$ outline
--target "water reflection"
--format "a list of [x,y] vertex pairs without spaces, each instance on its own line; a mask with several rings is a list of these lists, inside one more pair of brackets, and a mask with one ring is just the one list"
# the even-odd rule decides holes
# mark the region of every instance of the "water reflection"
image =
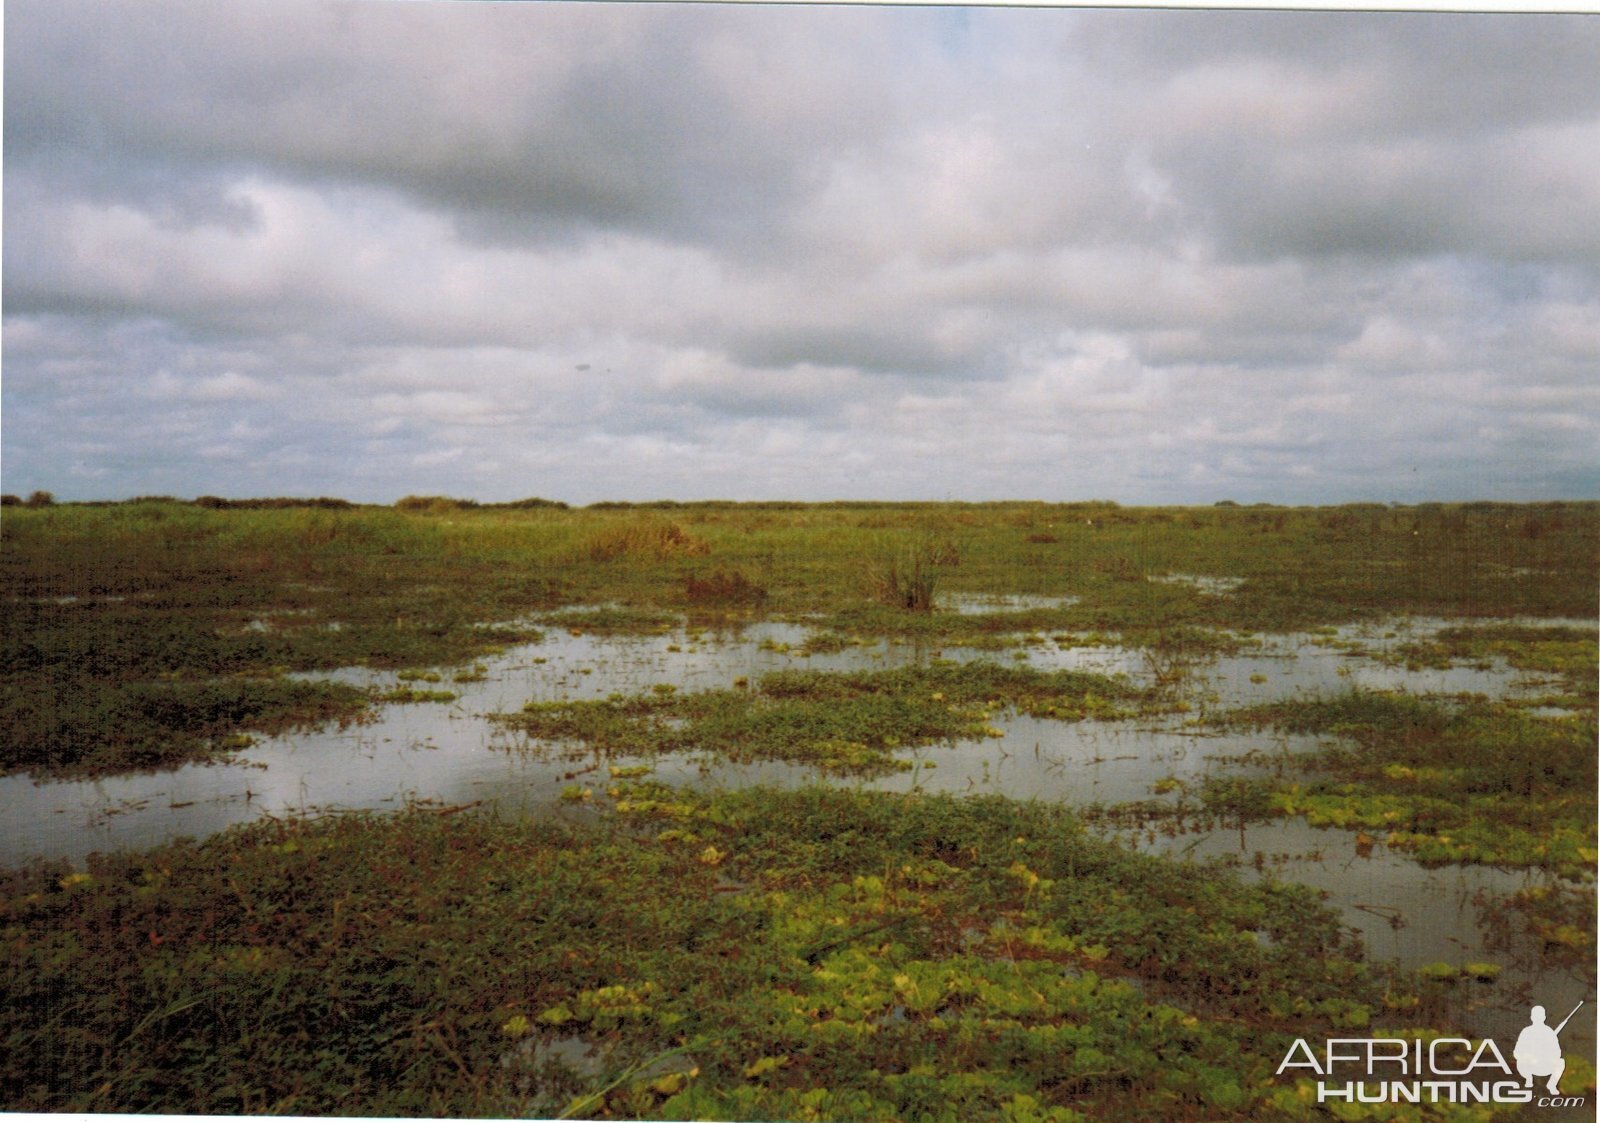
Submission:
[[[200,836],[267,814],[307,813],[329,808],[385,810],[415,799],[449,803],[485,800],[521,813],[541,806],[559,790],[565,768],[533,754],[512,751],[520,742],[486,720],[486,714],[516,710],[526,702],[640,693],[662,683],[688,692],[719,688],[788,668],[845,671],[894,667],[938,657],[961,660],[1022,657],[1038,670],[1078,669],[1149,681],[1153,668],[1139,651],[1115,646],[1062,646],[1050,640],[1015,653],[931,648],[880,641],[807,652],[808,630],[798,624],[763,622],[721,635],[687,628],[648,638],[559,633],[485,661],[478,681],[455,682],[447,669],[437,685],[459,695],[455,702],[383,706],[371,721],[356,726],[268,738],[226,763],[189,765],[169,772],[70,782],[37,782],[26,776],[0,777],[0,861],[14,863],[41,856],[80,860],[91,850],[149,846],[176,836]],[[880,782],[895,789],[914,783],[926,791],[983,791],[1081,804],[1144,798],[1162,777],[1198,778],[1213,757],[1269,749],[1280,754],[1307,746],[1253,733],[1216,737],[1178,723],[1152,729],[1136,724],[1067,724],[1018,716],[999,722],[1004,739],[921,749],[912,756],[925,767]],[[1351,687],[1504,696],[1521,690],[1518,673],[1498,661],[1482,666],[1413,670],[1351,655],[1322,636],[1267,637],[1258,647],[1196,666],[1188,687],[1196,712],[1290,696],[1337,692]],[[1401,632],[1347,629],[1334,639],[1361,642],[1372,650],[1405,640],[1430,621]],[[383,691],[399,684],[396,675],[353,668],[330,676]],[[743,770],[703,762],[694,773],[729,783],[754,782]],[[786,767],[784,774],[814,779],[811,770]]]

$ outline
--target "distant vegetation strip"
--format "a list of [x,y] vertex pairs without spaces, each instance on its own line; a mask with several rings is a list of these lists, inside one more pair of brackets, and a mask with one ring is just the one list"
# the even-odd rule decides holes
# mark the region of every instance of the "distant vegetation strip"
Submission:
[[[806,500],[763,499],[759,500],[706,499],[598,500],[583,505],[536,496],[504,501],[489,501],[466,497],[409,494],[394,501],[394,509],[436,513],[448,510],[527,510],[542,509],[608,511],[726,511],[742,509],[780,511],[839,510],[934,512],[938,511],[1031,508],[1055,513],[1081,514],[1125,512],[1117,518],[1139,518],[1143,512],[1202,510],[1204,506],[1126,505],[1110,499],[1068,500],[884,500],[862,499]],[[268,509],[305,508],[337,509],[380,508],[392,505],[321,496],[224,497],[204,494],[191,499],[169,495],[143,495],[120,499],[57,500],[52,492],[38,489],[26,498],[14,493],[0,494],[0,506],[69,506],[102,507],[153,503],[198,506],[213,509]],[[1426,501],[1411,504],[1364,501],[1316,505],[1220,500],[1210,506],[1222,511],[1338,511],[1370,514],[1387,511],[1412,511],[1434,513],[1447,510],[1476,514],[1516,514],[1532,508],[1579,511],[1600,506],[1598,500],[1559,500],[1520,502],[1494,500]]]

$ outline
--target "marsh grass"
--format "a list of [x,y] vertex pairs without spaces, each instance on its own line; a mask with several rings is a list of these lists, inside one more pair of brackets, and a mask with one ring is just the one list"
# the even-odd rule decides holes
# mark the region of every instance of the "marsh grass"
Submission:
[[630,697],[528,703],[520,713],[494,715],[494,720],[539,742],[573,741],[613,755],[700,752],[735,761],[778,760],[809,764],[831,773],[871,775],[912,767],[897,751],[911,747],[996,735],[991,722],[1002,709],[1065,720],[1120,718],[1154,708],[1150,697],[1118,680],[1084,672],[1048,671],[978,662],[958,665],[946,663],[854,674],[794,671],[769,674],[750,687],[692,693],[666,690]]
[[586,556],[592,562],[609,563],[635,555],[658,560],[667,558],[702,556],[710,553],[710,545],[687,530],[674,520],[643,519],[605,528],[594,533],[586,543]]
[[[140,854],[97,855],[83,871],[46,865],[0,875],[0,920],[9,948],[0,970],[5,1049],[0,1049],[0,1100],[9,1110],[550,1117],[569,1109],[587,1118],[1249,1119],[1306,1117],[1297,1086],[1272,1074],[1290,1039],[1426,1024],[1426,1001],[1368,967],[1312,891],[1139,856],[1094,839],[1059,809],[1017,803],[814,790],[697,796],[641,784],[629,789],[633,808],[570,825],[427,813],[268,823]],[[592,1063],[562,1063],[561,1042],[591,1050]],[[1593,1073],[1577,1063],[1563,1084],[1581,1094]]]
[[639,608],[617,605],[561,609],[535,617],[541,625],[563,629],[573,634],[631,635],[664,633],[681,622],[681,618],[676,612],[646,608]]
[[1538,955],[1537,967],[1569,971],[1585,979],[1592,989],[1596,981],[1596,897],[1591,887],[1558,881],[1524,887],[1504,896],[1481,894],[1475,900],[1487,952],[1510,957],[1522,953],[1527,937],[1531,936]]
[[[819,620],[839,635],[1002,647],[1023,631],[1137,636],[1184,630],[1287,631],[1409,612],[1451,616],[1595,616],[1600,606],[1600,504],[1430,505],[1402,508],[1121,508],[1113,504],[725,504],[473,506],[461,500],[437,511],[431,497],[414,512],[320,500],[219,500],[220,507],[155,498],[120,504],[10,505],[0,525],[0,676],[5,684],[0,767],[51,769],[59,754],[17,754],[11,730],[31,698],[108,697],[170,677],[209,679],[364,665],[387,668],[464,664],[493,647],[537,635],[525,621],[564,607],[615,605],[614,630],[658,631],[695,604],[691,589],[738,595],[767,615]],[[1037,612],[974,617],[936,611],[939,590],[1074,597],[1075,603]],[[1120,578],[1130,573],[1237,577],[1242,582],[1225,598],[1180,584]],[[85,722],[83,759],[116,769],[115,739]],[[895,565],[874,590],[864,575],[886,553]]]
[[230,735],[242,729],[270,734],[359,721],[366,715],[373,699],[365,692],[342,683],[291,680],[275,678],[121,683],[113,686],[92,678],[64,677],[41,689],[20,688],[12,681],[0,688],[0,703],[6,715],[5,760],[10,767],[63,776],[172,767],[192,760],[209,758],[237,747]]
[[458,700],[459,695],[453,691],[438,689],[430,689],[406,686],[399,686],[378,695],[377,700],[386,703],[410,704],[415,703],[450,703]]
[[871,595],[879,604],[906,611],[926,613],[933,611],[936,591],[943,570],[960,565],[960,547],[948,536],[923,533],[906,542],[886,539],[875,548],[866,566],[866,582]]
[[1312,825],[1372,829],[1389,845],[1431,863],[1466,862],[1545,869],[1565,877],[1593,879],[1597,857],[1596,746],[1600,739],[1593,713],[1563,717],[1538,716],[1512,706],[1473,699],[1452,703],[1353,689],[1341,695],[1280,702],[1237,711],[1223,719],[1235,726],[1271,726],[1290,732],[1327,734],[1330,739],[1298,762],[1319,777],[1306,782],[1274,783],[1269,799],[1275,814],[1305,817]]
[[[1310,890],[1132,854],[1095,838],[1060,806],[817,790],[702,795],[637,780],[628,766],[609,804],[581,785],[551,822],[426,812],[264,823],[196,842],[0,874],[0,1106],[10,1110],[367,1115],[726,1118],[1234,1120],[1315,1118],[1309,1092],[1272,1072],[1289,1040],[1448,1025],[1461,970],[1435,985],[1374,971]],[[355,507],[342,502],[149,500],[119,505],[8,504],[0,526],[0,741],[7,770],[114,772],[226,750],[233,730],[358,716],[367,696],[279,674],[344,666],[448,669],[549,628],[648,635],[678,626],[698,587],[718,596],[760,586],[759,612],[813,624],[819,652],[870,638],[1002,648],[1030,633],[1137,645],[1171,676],[1258,633],[1322,628],[1405,613],[1465,617],[1597,615],[1600,504],[1128,509],[1111,504],[720,504]],[[1508,931],[1535,933],[1561,965],[1592,953],[1595,800],[1593,636],[1508,622],[1465,624],[1399,656],[1406,661],[1501,660],[1556,678],[1578,714],[1560,718],[1501,703],[1409,699],[1366,691],[1251,708],[1218,727],[1299,729],[1324,738],[1317,752],[1261,780],[1218,778],[1159,806],[1232,824],[1271,814],[1364,831],[1428,862],[1490,862],[1554,875],[1505,906]],[[851,674],[787,672],[727,689],[548,704],[503,719],[530,735],[634,754],[687,748],[736,759],[798,760],[852,776],[898,768],[908,747],[985,735],[996,714],[1108,719],[1166,709],[1174,697],[1098,676],[936,660],[911,669]],[[920,554],[939,591],[1076,597],[1056,607],[969,617],[864,588],[863,570],[882,547],[958,540],[959,566]],[[1155,575],[1238,578],[1227,597]],[[1563,1089],[1592,1095],[1593,1069],[1575,1057]]]
[[428,496],[408,495],[396,501],[394,505],[395,509],[403,512],[436,514],[450,514],[478,507],[477,501],[460,499],[444,496]]
[[1579,707],[1594,708],[1600,677],[1597,656],[1600,646],[1596,630],[1566,626],[1478,625],[1445,627],[1428,639],[1407,642],[1379,657],[1414,669],[1424,667],[1449,667],[1465,663],[1487,667],[1497,658],[1518,670],[1540,672],[1559,682]]
[[695,606],[756,606],[766,602],[768,594],[765,588],[738,569],[718,569],[707,575],[688,574],[684,582],[684,597],[689,604]]

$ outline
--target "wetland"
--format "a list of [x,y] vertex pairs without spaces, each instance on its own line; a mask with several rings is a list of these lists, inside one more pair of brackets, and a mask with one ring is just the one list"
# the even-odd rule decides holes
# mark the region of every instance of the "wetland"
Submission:
[[1112,504],[689,504],[495,507],[431,498],[384,508],[204,506],[167,500],[6,510],[0,562],[4,598],[0,936],[8,945],[0,1106],[10,1110],[789,1119],[1325,1118],[1305,1083],[1273,1071],[1295,1037],[1437,1034],[1514,1037],[1531,1004],[1589,1007],[1564,1032],[1568,1093],[1593,1096],[1598,505],[1125,509]]

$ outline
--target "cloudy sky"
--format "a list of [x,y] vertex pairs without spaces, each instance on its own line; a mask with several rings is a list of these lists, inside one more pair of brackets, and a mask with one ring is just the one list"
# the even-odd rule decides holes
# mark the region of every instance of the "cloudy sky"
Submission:
[[504,499],[1014,498],[1169,503],[1600,498],[1600,16],[544,3],[7,0],[4,73],[3,490],[60,497],[330,495],[385,503],[410,492]]

